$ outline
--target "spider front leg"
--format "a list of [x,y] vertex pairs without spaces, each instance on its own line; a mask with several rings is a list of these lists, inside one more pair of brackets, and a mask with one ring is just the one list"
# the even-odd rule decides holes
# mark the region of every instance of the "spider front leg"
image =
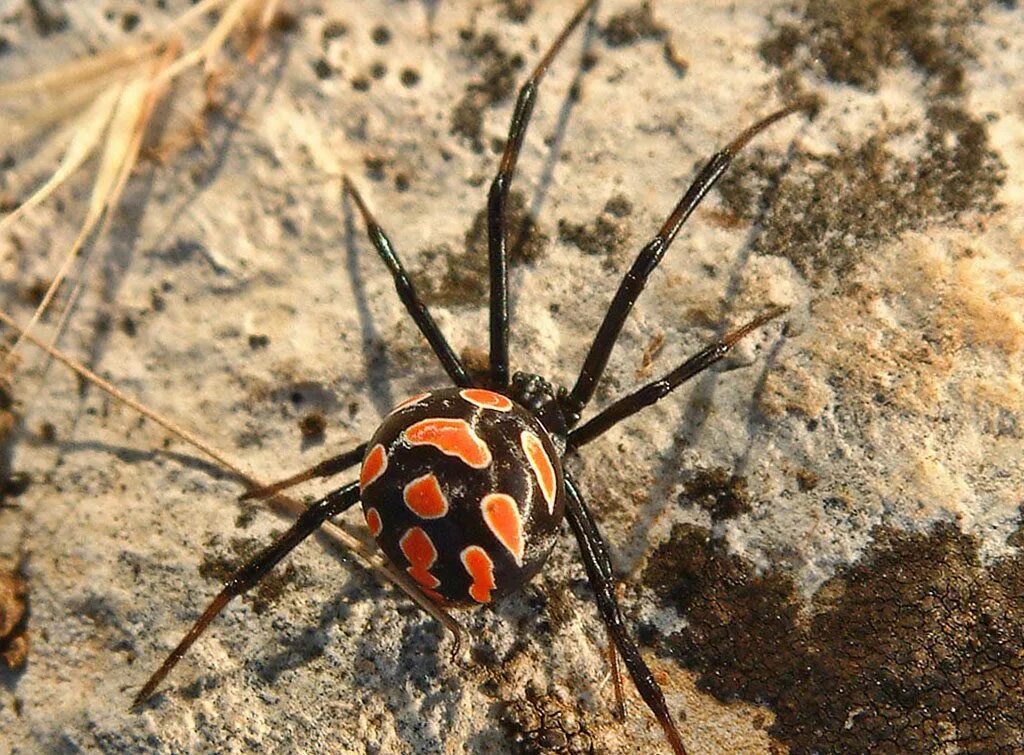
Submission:
[[161,682],[180,660],[195,641],[230,601],[254,587],[278,562],[329,519],[342,513],[359,501],[359,484],[354,482],[329,494],[310,505],[285,533],[234,573],[193,626],[159,668],[149,679],[134,699],[131,708],[137,708],[151,696]]
[[669,711],[661,689],[626,629],[615,594],[615,583],[607,547],[594,519],[570,475],[565,471],[566,516],[577,540],[587,576],[595,595],[599,613],[639,693],[660,724],[676,755],[685,755],[686,749]]
[[392,275],[399,297],[451,379],[458,387],[473,387],[473,382],[437,325],[426,306],[419,297],[391,242],[369,210],[353,183],[346,176],[343,180],[344,188],[351,196],[364,220],[369,238]]
[[591,399],[626,319],[649,277],[658,265],[686,221],[730,165],[735,155],[763,130],[787,116],[799,111],[811,112],[817,103],[810,101],[799,101],[779,110],[749,127],[722,150],[712,156],[702,169],[653,239],[641,250],[619,287],[591,345],[576,383],[569,393],[561,397],[563,410],[571,425],[579,421],[579,416]]
[[568,37],[598,0],[587,0],[578,9],[520,89],[511,122],[508,137],[498,172],[491,185],[488,197],[488,236],[490,291],[490,352],[489,356],[491,388],[503,392],[509,383],[509,335],[506,207],[508,195],[523,142],[533,110],[539,85],[549,66]]
[[567,448],[575,449],[601,435],[615,425],[664,397],[688,380],[705,371],[726,356],[743,337],[784,313],[787,309],[777,306],[740,327],[728,333],[719,340],[707,346],[663,377],[647,384],[613,403],[587,422],[570,433],[567,438]]

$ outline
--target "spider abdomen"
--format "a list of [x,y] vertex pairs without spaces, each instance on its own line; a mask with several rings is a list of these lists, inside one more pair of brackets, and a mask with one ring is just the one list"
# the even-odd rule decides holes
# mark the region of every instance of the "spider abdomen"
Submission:
[[361,501],[367,524],[387,558],[414,578],[432,596],[450,604],[488,603],[519,588],[537,573],[548,556],[564,512],[564,490],[561,466],[553,441],[536,417],[507,397],[489,390],[450,388],[417,395],[396,407],[383,421],[370,440],[360,473]]

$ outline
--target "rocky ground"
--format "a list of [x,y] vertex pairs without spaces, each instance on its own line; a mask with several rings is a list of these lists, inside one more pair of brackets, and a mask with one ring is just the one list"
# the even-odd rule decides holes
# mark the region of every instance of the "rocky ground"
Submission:
[[[776,304],[790,313],[749,338],[724,365],[595,442],[570,461],[612,545],[625,612],[666,692],[691,752],[1012,752],[1024,744],[1024,493],[1024,104],[1024,14],[1013,0],[799,0],[793,1],[605,0],[588,32],[574,37],[545,80],[516,185],[518,247],[512,265],[513,366],[571,383],[619,278],[709,154],[759,117],[800,96],[821,99],[816,117],[793,116],[756,139],[680,235],[631,315],[595,402],[600,406],[672,367],[711,338]],[[233,69],[209,108],[185,96],[167,110],[106,237],[92,250],[62,347],[144,402],[182,422],[268,479],[290,473],[365,438],[395,402],[445,380],[339,191],[338,173],[349,172],[387,228],[454,347],[475,365],[486,347],[485,196],[507,129],[516,86],[575,7],[571,0],[292,2],[260,61]],[[616,721],[603,632],[569,532],[542,576],[494,609],[459,614],[473,645],[457,662],[445,631],[372,572],[321,543],[308,542],[254,595],[231,606],[140,714],[127,703],[233,567],[287,522],[236,500],[242,486],[208,459],[34,352],[26,351],[2,423],[12,477],[0,510],[0,643],[28,655],[0,660],[0,751],[324,751],[348,753],[655,752],[665,748],[658,728],[629,686],[627,721]],[[165,26],[183,3],[13,3],[0,6],[0,71],[12,78]],[[0,239],[4,308],[22,322],[77,231],[88,185],[73,184]],[[0,190],[12,204],[42,176],[30,142],[2,155]]]

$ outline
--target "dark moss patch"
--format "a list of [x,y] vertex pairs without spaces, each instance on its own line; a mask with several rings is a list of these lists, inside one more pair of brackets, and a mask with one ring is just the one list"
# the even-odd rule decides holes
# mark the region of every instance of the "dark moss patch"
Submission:
[[27,5],[34,30],[42,37],[46,37],[52,34],[65,31],[68,27],[68,17],[58,4],[45,0],[28,0]]
[[533,12],[534,8],[534,0],[499,0],[502,7],[502,13],[503,17],[514,23],[522,23],[529,19]]
[[400,74],[400,80],[403,85],[408,88],[413,88],[417,86],[422,78],[420,74],[415,68],[403,68]]
[[380,156],[371,154],[364,156],[363,161],[366,177],[373,181],[382,181],[385,177],[385,169],[387,165],[387,160]]
[[463,348],[460,353],[460,358],[467,371],[477,384],[485,385],[489,374],[490,365],[489,362],[489,353],[487,349],[478,345],[470,345]]
[[595,752],[595,741],[588,729],[581,710],[576,703],[556,694],[544,693],[531,684],[527,689],[525,697],[508,703],[501,720],[510,738],[513,752],[519,755],[545,755],[550,754],[583,755]]
[[977,540],[946,524],[924,535],[877,528],[874,540],[859,562],[841,571],[818,591],[811,606],[802,607],[790,576],[772,571],[761,573],[750,562],[729,553],[725,543],[699,528],[678,524],[666,544],[655,552],[644,573],[644,582],[688,619],[686,628],[666,638],[646,633],[653,645],[699,675],[699,686],[724,701],[743,700],[771,706],[777,715],[770,733],[796,753],[834,752],[927,753],[950,750],[964,752],[1013,752],[1024,739],[1024,709],[1018,693],[1024,686],[1024,556],[1009,557],[986,569],[980,564]]
[[[438,280],[427,279],[421,295],[428,304],[475,307],[485,303],[489,288],[487,234],[487,212],[485,207],[477,213],[470,229],[466,232],[464,252],[459,255],[446,245],[430,248],[420,254],[427,264],[438,257],[445,268]],[[512,190],[507,203],[509,265],[514,266],[540,259],[551,239],[538,228],[533,216],[528,211],[523,193]]]
[[490,33],[479,35],[467,31],[463,35],[462,54],[479,65],[482,69],[479,75],[467,84],[463,96],[455,106],[451,116],[451,133],[469,139],[479,153],[484,147],[482,138],[484,110],[510,98],[515,91],[520,70],[525,62],[520,55],[507,52],[496,34]]
[[617,47],[629,45],[641,40],[661,40],[666,37],[668,30],[654,18],[652,7],[650,2],[645,1],[638,6],[617,14],[610,18],[602,31],[602,36],[608,45],[612,47]]
[[872,246],[931,224],[956,222],[964,213],[996,210],[995,196],[1004,179],[1005,165],[997,153],[990,148],[986,125],[958,107],[934,104],[928,111],[926,124],[903,129],[903,133],[916,131],[921,146],[916,159],[899,156],[889,147],[895,131],[883,132],[831,154],[816,156],[799,154],[786,166],[782,155],[757,148],[740,157],[718,187],[726,210],[749,222],[762,213],[763,230],[755,243],[755,251],[764,254],[784,254],[804,274],[815,278],[828,271],[841,274],[852,269]]
[[333,40],[345,36],[348,32],[348,27],[345,22],[338,20],[330,20],[324,24],[321,33],[322,44],[326,46]]
[[121,24],[123,31],[129,33],[134,31],[138,26],[141,21],[139,14],[132,12],[127,12],[122,15]]
[[20,293],[20,297],[25,303],[34,307],[38,307],[45,297],[46,293],[53,282],[40,278],[35,278],[32,282],[25,286]]
[[776,65],[803,68],[821,66],[830,80],[876,90],[882,70],[909,63],[923,72],[942,94],[953,94],[962,91],[965,67],[972,58],[968,27],[978,18],[985,3],[975,0],[805,0],[798,12],[799,21],[781,24],[761,46],[761,54],[766,61]]
[[330,78],[333,74],[333,70],[328,61],[324,58],[320,58],[312,64],[314,72],[318,79],[323,80]]
[[814,490],[820,484],[820,478],[814,471],[806,468],[801,468],[796,470],[794,474],[799,488],[802,492],[806,492]]
[[270,343],[270,337],[264,334],[252,334],[248,336],[248,344],[251,350],[258,350],[267,348]]
[[615,195],[607,202],[602,212],[591,223],[585,224],[572,223],[563,219],[559,221],[559,240],[575,245],[586,255],[601,257],[606,268],[614,268],[625,250],[630,237],[629,226],[622,220],[632,212],[632,206],[628,199],[621,195]]
[[0,661],[7,669],[15,671],[22,669],[26,664],[29,650],[28,621],[29,614],[28,595],[28,584],[19,570],[12,571],[0,571]]
[[630,216],[633,211],[633,204],[624,194],[615,194],[606,203],[603,212],[620,219]]
[[299,421],[298,425],[303,438],[307,440],[322,439],[327,426],[327,420],[323,413],[318,411],[314,411],[304,415]]
[[[266,542],[255,538],[239,537],[232,537],[228,544],[228,553],[224,552],[221,539],[215,535],[207,544],[207,552],[199,567],[199,574],[206,579],[223,583],[251,558],[266,546]],[[290,562],[283,567],[273,570],[260,581],[256,588],[245,594],[244,599],[248,601],[256,613],[261,615],[267,611],[286,589],[293,585],[302,586],[308,582],[305,568]]]
[[713,521],[720,521],[737,517],[751,511],[751,504],[745,479],[730,472],[722,467],[698,471],[685,483],[679,498],[680,505],[689,506],[696,505],[709,513]]

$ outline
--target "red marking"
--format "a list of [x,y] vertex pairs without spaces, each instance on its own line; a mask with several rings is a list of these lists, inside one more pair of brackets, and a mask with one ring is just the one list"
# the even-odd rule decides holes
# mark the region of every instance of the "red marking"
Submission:
[[363,462],[360,474],[360,491],[364,490],[384,473],[387,467],[387,456],[384,447],[378,443],[368,452]]
[[484,389],[465,389],[460,391],[460,395],[464,400],[481,408],[497,410],[503,412],[507,412],[511,410],[513,405],[512,401],[503,395]]
[[393,413],[417,403],[430,396],[431,392],[421,392],[409,398],[395,406],[390,412]]
[[461,561],[473,580],[473,584],[468,588],[469,595],[476,601],[480,603],[487,603],[491,601],[490,593],[495,587],[493,562],[487,553],[482,547],[474,545],[464,549],[461,554]]
[[402,537],[399,544],[402,552],[411,564],[406,571],[421,585],[426,588],[433,589],[439,587],[441,583],[429,570],[437,558],[437,551],[433,543],[424,530],[418,527],[412,527]]
[[371,508],[365,511],[365,519],[368,527],[372,535],[376,538],[380,533],[382,529],[382,522],[378,512],[375,508]]
[[521,442],[523,449],[536,476],[541,490],[549,509],[549,514],[553,514],[554,503],[556,495],[556,476],[554,467],[539,437],[531,432],[523,431],[521,437]]
[[498,493],[486,495],[482,500],[481,505],[484,521],[495,536],[511,553],[518,565],[522,566],[524,551],[524,543],[522,535],[522,523],[516,502],[510,495]]
[[443,517],[448,513],[449,504],[446,497],[441,489],[438,479],[434,474],[429,473],[414,480],[405,486],[403,493],[404,500],[409,509],[423,519],[435,519]]
[[455,457],[472,467],[482,469],[490,465],[492,459],[490,451],[486,444],[465,420],[446,418],[431,418],[416,422],[404,431],[405,440],[412,446],[429,445],[438,449],[447,455]]

